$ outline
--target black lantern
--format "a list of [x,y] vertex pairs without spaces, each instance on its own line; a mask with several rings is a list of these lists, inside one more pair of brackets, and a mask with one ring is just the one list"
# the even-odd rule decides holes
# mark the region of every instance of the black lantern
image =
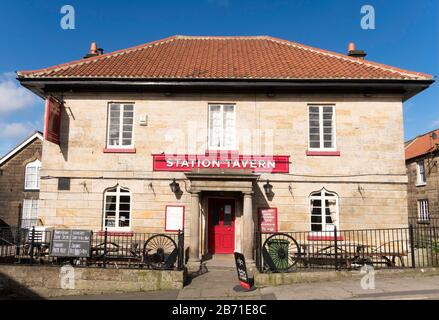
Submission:
[[177,182],[176,181],[175,177],[172,182],[169,184],[172,192],[175,193],[177,193],[180,189],[179,183]]
[[267,180],[266,185],[265,183],[263,187],[265,192],[265,193],[267,196],[272,195],[273,186],[269,183],[269,180]]

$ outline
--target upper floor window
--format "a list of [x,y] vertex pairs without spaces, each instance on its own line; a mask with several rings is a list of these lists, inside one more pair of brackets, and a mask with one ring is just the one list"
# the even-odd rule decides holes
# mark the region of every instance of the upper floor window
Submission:
[[235,124],[235,105],[227,104],[209,104],[208,141],[209,149],[228,150],[234,150],[236,147]]
[[422,160],[417,162],[417,185],[425,185],[426,183],[426,176],[425,169],[424,160]]
[[429,204],[427,199],[421,199],[423,200],[418,200],[418,221],[424,222],[428,222],[430,219],[429,208]]
[[108,131],[107,144],[107,148],[131,148],[134,146],[133,139],[134,106],[133,104],[127,104],[111,103],[109,104],[108,121],[108,126],[107,133]]
[[104,227],[111,229],[129,229],[130,225],[131,211],[132,206],[131,201],[131,193],[129,190],[118,185],[116,187],[106,190],[104,196]]
[[338,218],[339,214],[338,209],[338,196],[334,193],[330,192],[325,189],[323,189],[320,191],[312,193],[310,197],[311,229],[312,232],[325,232],[334,231],[335,227],[338,227]]
[[331,105],[309,105],[309,150],[321,151],[336,151],[335,122],[335,106]]
[[27,164],[25,170],[25,190],[39,190],[40,188],[40,174],[41,162],[38,160],[36,160],[32,162]]

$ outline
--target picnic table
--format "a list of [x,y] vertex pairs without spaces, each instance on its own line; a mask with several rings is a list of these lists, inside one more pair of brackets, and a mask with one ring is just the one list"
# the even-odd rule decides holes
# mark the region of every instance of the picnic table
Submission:
[[105,259],[105,263],[109,263],[113,264],[117,267],[118,264],[128,264],[130,267],[132,264],[137,265],[140,267],[143,265],[143,257],[139,248],[138,244],[134,243],[127,248],[122,247],[118,244],[114,242],[108,242],[106,243],[101,243],[91,248],[91,257],[87,259],[87,265],[94,264],[103,264]]
[[403,249],[399,244],[396,247],[402,250],[391,250],[396,248],[393,242],[389,242],[378,246],[353,243],[339,243],[336,248],[335,245],[324,245],[320,246],[311,243],[305,244],[301,244],[301,261],[306,267],[310,267],[312,265],[334,265],[337,263],[338,267],[343,267],[350,269],[368,264],[369,265],[381,265],[383,264],[389,267],[396,267],[398,259],[401,266],[404,266],[404,259],[408,254],[407,250]]
[[408,255],[408,251],[404,247],[400,247],[398,242],[397,248],[402,250],[395,250],[395,246],[394,241],[390,241],[392,242],[385,243],[377,247],[369,245],[358,245],[356,253],[351,260],[351,264],[358,264],[356,263],[365,264],[384,264],[389,267],[397,267],[397,258],[402,267],[405,267],[404,258]]

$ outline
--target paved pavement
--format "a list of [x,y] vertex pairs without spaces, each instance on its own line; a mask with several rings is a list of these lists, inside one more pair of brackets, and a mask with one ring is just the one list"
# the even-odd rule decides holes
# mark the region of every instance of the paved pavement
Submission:
[[341,281],[321,282],[302,284],[288,285],[276,287],[264,288],[261,290],[263,294],[274,293],[277,299],[286,300],[310,300],[312,299],[325,300],[420,300],[439,299],[439,276],[410,277],[401,277],[401,278],[377,276],[375,280],[375,289],[362,290],[360,280],[346,279]]
[[270,300],[275,299],[288,300],[319,299],[330,300],[334,299],[339,300],[417,300],[439,299],[439,276],[391,277],[377,275],[374,290],[363,290],[359,279],[347,279],[339,281],[321,282],[297,284],[263,288],[248,292],[239,292],[235,290],[238,283],[235,270],[212,270],[193,279],[190,284],[181,290],[175,290],[139,293],[127,293],[97,296],[65,297],[56,299],[72,299],[139,300],[183,300],[208,300],[213,299],[236,300]]

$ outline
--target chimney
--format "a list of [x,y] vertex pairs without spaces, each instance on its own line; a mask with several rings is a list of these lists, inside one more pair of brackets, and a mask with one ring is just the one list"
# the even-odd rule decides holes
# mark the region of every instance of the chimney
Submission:
[[101,55],[103,54],[103,50],[102,48],[98,48],[96,42],[92,42],[91,44],[89,53],[87,53],[84,57],[85,59],[88,58],[96,56]]
[[367,55],[364,50],[356,50],[356,48],[355,43],[351,42],[348,47],[348,56],[364,59]]

